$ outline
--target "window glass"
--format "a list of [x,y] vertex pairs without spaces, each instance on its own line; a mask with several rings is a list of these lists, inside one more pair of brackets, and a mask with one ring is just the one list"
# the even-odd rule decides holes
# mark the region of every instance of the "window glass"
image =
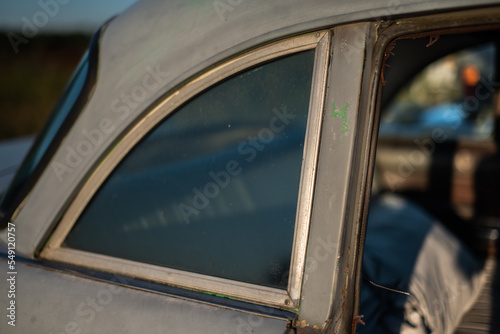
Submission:
[[299,183],[315,53],[311,50],[282,58],[238,74],[197,96],[167,118],[141,141],[116,168],[86,208],[67,237],[64,246],[193,272],[286,289],[292,247]]

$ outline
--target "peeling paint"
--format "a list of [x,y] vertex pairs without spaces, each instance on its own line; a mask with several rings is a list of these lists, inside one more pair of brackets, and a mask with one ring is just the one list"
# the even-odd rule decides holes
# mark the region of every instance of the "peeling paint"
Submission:
[[306,334],[319,333],[323,330],[322,329],[319,325],[316,325],[312,326],[304,320],[298,321],[300,320],[294,320],[293,327],[297,328],[297,333]]
[[295,327],[303,327],[301,328],[309,327],[309,324],[304,320],[300,321],[298,321],[296,325],[298,325]]
[[381,77],[381,82],[384,87],[386,83],[386,82],[384,74],[385,73],[385,69],[386,67],[390,67],[387,63],[387,61],[391,55],[394,55],[394,53],[392,52],[397,42],[393,41],[387,46],[385,53],[384,51],[384,56],[382,64]]
[[429,42],[426,46],[426,47],[430,47],[431,46],[438,41],[438,40],[440,36],[441,35],[432,35],[434,36],[430,36],[430,38]]

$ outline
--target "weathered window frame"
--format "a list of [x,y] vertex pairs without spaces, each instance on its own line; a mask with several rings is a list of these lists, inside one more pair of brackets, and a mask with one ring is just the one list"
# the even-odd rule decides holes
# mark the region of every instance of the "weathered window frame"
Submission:
[[[330,51],[330,31],[321,31],[287,39],[262,47],[236,57],[200,75],[168,96],[139,121],[121,140],[101,163],[82,187],[64,214],[60,223],[39,255],[46,259],[157,282],[175,286],[288,309],[298,309],[300,300],[312,203],[312,197],[315,179],[324,96],[325,94],[327,69]],[[85,207],[108,176],[131,149],[155,126],[180,105],[214,84],[248,68],[283,56],[315,48],[315,59],[302,166],[289,280],[287,290],[267,287],[142,263],[89,252],[62,247],[63,242]]]

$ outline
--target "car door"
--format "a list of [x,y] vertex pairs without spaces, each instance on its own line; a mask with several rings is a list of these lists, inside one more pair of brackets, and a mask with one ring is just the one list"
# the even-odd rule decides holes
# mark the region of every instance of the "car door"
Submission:
[[[271,43],[236,55],[195,77],[180,88],[154,102],[126,128],[120,123],[130,115],[124,104],[112,103],[113,120],[107,114],[88,127],[83,114],[79,117],[28,198],[9,223],[19,236],[14,278],[19,289],[15,297],[17,322],[21,331],[45,330],[56,333],[79,333],[105,331],[137,332],[147,324],[149,332],[283,333],[291,330],[300,332],[323,329],[331,315],[335,273],[341,270],[335,264],[341,253],[338,241],[346,207],[344,193],[349,181],[350,158],[353,152],[365,41],[372,25],[363,23],[310,33]],[[54,211],[36,209],[46,205],[40,194],[57,185],[68,187],[65,178],[82,178],[68,194],[59,217]],[[30,230],[24,221],[36,219],[36,211],[56,219],[46,229]],[[347,56],[345,49],[331,47],[351,40],[356,49]],[[120,134],[104,148],[105,136],[121,127]],[[96,164],[86,164],[97,150],[103,152]],[[335,314],[350,328],[349,312]],[[346,156],[327,168],[318,169],[318,163],[328,167],[333,156]],[[146,70],[143,83],[151,83],[153,73]],[[336,151],[318,160],[321,144],[325,152]],[[320,174],[324,185],[317,191],[316,176]],[[321,199],[313,212],[313,195]],[[133,90],[136,95],[148,88],[144,86]],[[32,261],[25,257],[34,253]]]
[[[229,333],[255,330],[264,333],[286,332],[299,306],[310,209],[318,145],[330,39],[328,30],[271,44],[236,57],[189,82],[178,92],[160,101],[131,128],[124,131],[119,142],[113,145],[70,202],[55,230],[42,245],[39,259],[34,262],[23,260],[20,252],[7,278],[12,277],[18,290],[11,299],[17,308],[17,327],[25,333],[41,329],[55,333],[114,332],[137,332],[146,326],[150,332],[214,332]],[[61,161],[56,155],[51,164],[53,176],[60,180],[85,157],[111,127],[110,120],[102,118],[97,129],[83,129],[85,140],[66,140]],[[23,219],[28,216],[30,205],[26,205],[8,226],[5,240],[10,241],[10,232],[23,231]],[[117,109],[117,119],[124,115],[122,109]]]
[[[154,64],[140,64],[144,71],[126,93],[113,99],[98,90],[68,132],[32,190],[15,213],[11,222],[17,228],[19,261],[14,274],[17,286],[22,287],[16,295],[18,324],[26,332],[42,329],[58,333],[112,331],[137,332],[146,328],[153,332],[175,332],[268,333],[326,331],[348,332],[353,330],[353,318],[357,315],[362,251],[368,208],[375,145],[379,80],[386,47],[394,37],[422,30],[409,20],[393,26],[383,21],[339,25],[324,31],[325,22],[316,20],[305,33],[296,27],[288,34],[262,37],[257,44],[241,43],[233,53],[221,52],[204,67],[194,65],[158,92],[149,94],[150,88],[168,75]],[[439,27],[451,26],[455,16],[451,15],[441,25],[432,17],[427,20]],[[484,24],[484,12],[478,11],[468,22]],[[52,191],[57,203],[46,201]],[[4,231],[1,238],[8,241],[8,231]],[[105,62],[113,67],[113,56]]]

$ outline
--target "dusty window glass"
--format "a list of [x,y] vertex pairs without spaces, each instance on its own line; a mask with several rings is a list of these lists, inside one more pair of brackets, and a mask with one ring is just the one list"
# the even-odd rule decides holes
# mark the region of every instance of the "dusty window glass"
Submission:
[[205,91],[181,107],[149,133],[120,163],[90,202],[65,240],[64,246],[152,264],[273,287],[286,288],[291,255],[301,168],[315,52],[311,50],[282,58],[245,71]]

